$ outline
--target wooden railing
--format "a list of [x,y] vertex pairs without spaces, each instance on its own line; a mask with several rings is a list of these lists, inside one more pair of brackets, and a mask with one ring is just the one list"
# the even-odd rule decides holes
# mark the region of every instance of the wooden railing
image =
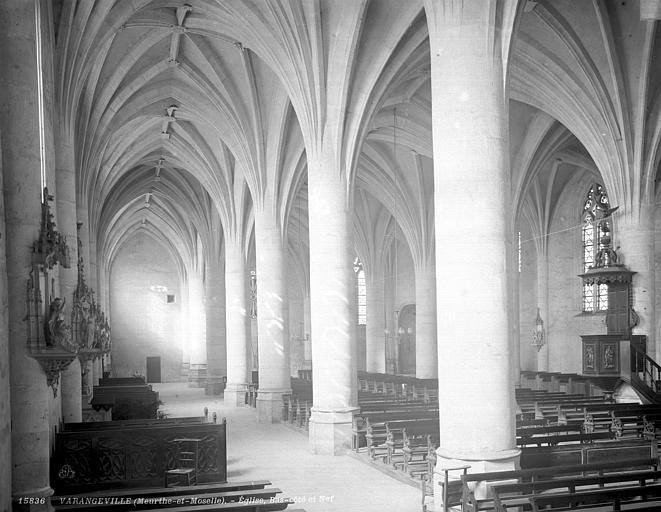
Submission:
[[632,343],[630,344],[631,362],[631,383],[638,391],[644,393],[647,398],[658,403],[661,398],[661,366],[638,347]]

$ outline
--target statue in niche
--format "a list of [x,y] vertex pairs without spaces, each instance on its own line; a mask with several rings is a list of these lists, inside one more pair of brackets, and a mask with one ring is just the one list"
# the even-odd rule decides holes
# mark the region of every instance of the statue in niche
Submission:
[[586,369],[594,369],[594,347],[591,345],[587,345],[585,348],[585,363]]
[[603,367],[606,369],[611,369],[615,367],[614,355],[614,351],[612,346],[609,345],[605,347],[603,357]]
[[46,326],[45,338],[47,347],[62,346],[67,346],[69,343],[71,335],[69,326],[66,325],[63,312],[66,301],[60,298],[55,298],[51,303],[49,309],[49,314]]

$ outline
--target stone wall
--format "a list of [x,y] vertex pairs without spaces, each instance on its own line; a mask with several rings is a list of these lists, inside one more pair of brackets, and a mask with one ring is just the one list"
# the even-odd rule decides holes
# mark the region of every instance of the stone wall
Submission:
[[[120,377],[130,376],[136,371],[146,376],[146,356],[161,356],[161,381],[168,382],[181,380],[182,345],[183,341],[181,329],[182,305],[178,276],[174,263],[163,246],[147,235],[137,235],[126,243],[120,250],[112,266],[110,274],[110,288],[112,323],[112,346],[113,375]],[[174,295],[174,303],[167,303],[167,294]]]
[[[581,335],[606,333],[605,313],[582,313],[582,282],[578,275],[583,272],[582,261],[582,252],[581,229],[579,212],[582,204],[570,204],[573,200],[572,195],[567,195],[557,207],[557,214],[552,223],[549,241],[549,320],[545,322],[546,326],[547,341],[549,345],[549,370],[570,373],[582,373],[581,354]],[[580,194],[581,202],[585,194]]]
[[528,227],[522,227],[521,236],[521,271],[519,275],[519,316],[520,326],[519,330],[520,342],[520,362],[521,370],[537,370],[537,350],[531,346],[532,331],[535,323],[537,302],[537,253],[532,235]]

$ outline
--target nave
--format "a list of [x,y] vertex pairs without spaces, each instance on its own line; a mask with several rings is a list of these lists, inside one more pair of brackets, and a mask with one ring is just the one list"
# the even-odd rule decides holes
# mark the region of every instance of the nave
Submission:
[[[161,409],[169,416],[196,416],[204,407],[227,418],[227,447],[228,481],[233,481],[269,478],[285,495],[297,501],[286,510],[301,508],[309,512],[420,512],[420,489],[388,476],[357,459],[349,456],[316,456],[310,453],[307,437],[301,432],[285,424],[267,425],[255,422],[255,409],[227,407],[222,398],[205,396],[203,390],[190,388],[183,384],[155,384],[164,404]],[[329,499],[323,502],[322,496]]]
[[[519,470],[527,455],[518,428],[517,390],[522,372],[546,372],[550,384],[596,378],[610,394],[632,396],[652,407],[661,400],[661,314],[661,207],[661,0],[0,0],[0,512],[50,512],[50,497],[70,486],[72,494],[99,483],[110,492],[131,485],[162,485],[165,493],[199,492],[193,486],[218,485],[217,492],[281,494],[274,475],[258,474],[270,482],[231,492],[225,484],[226,425],[194,412],[184,418],[159,418],[157,383],[181,383],[223,398],[224,406],[279,431],[293,412],[312,455],[344,457],[354,439],[370,460],[427,476],[435,492],[442,488],[446,465],[470,465],[472,474]],[[563,400],[584,405],[582,424],[566,427],[554,394],[521,413],[534,414],[553,455],[557,433],[580,444],[568,449],[574,458],[590,451],[581,445],[614,440],[619,410],[591,389],[571,392]],[[377,385],[373,391],[358,388],[357,372],[438,381],[438,393]],[[643,440],[653,419],[634,407],[631,430]],[[598,426],[586,412],[596,399],[608,402]],[[186,489],[168,490],[167,476],[185,477]],[[308,390],[293,389],[300,372],[311,379]],[[437,463],[406,459],[405,447]],[[186,465],[204,453],[200,474]],[[255,410],[244,411],[246,392]],[[292,407],[287,397],[303,391]]]

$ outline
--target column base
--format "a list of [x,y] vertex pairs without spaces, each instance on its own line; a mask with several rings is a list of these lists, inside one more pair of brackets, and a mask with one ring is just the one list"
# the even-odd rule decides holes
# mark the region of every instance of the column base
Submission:
[[205,387],[205,395],[222,395],[225,388],[225,382],[223,377],[207,377]]
[[352,424],[354,413],[358,411],[358,408],[350,408],[339,410],[322,410],[312,407],[309,425],[309,443],[311,450],[314,454],[327,455],[342,455],[346,453],[351,449],[352,443]]
[[51,512],[54,510],[50,502],[50,498],[54,493],[53,489],[49,487],[38,489],[25,491],[17,495],[12,496],[12,512]]
[[[438,512],[444,511],[442,490],[445,478],[445,470],[448,470],[448,481],[459,480],[463,473],[463,469],[452,469],[464,466],[471,466],[467,469],[467,473],[478,473],[515,470],[519,468],[519,459],[521,451],[516,449],[494,452],[469,454],[452,454],[441,448],[437,449],[437,461],[434,469],[433,480],[434,498],[432,503],[427,504],[427,510]],[[473,489],[476,499],[484,499],[491,494],[490,485],[478,482]],[[462,510],[459,504],[457,507],[451,507],[447,510]]]
[[204,388],[206,384],[207,376],[206,374],[207,370],[205,364],[191,364],[189,369],[188,380],[188,387],[197,388]]
[[245,407],[247,404],[246,394],[248,388],[246,383],[228,383],[224,391],[224,405],[231,407]]
[[182,362],[181,368],[180,371],[180,376],[182,380],[187,381],[190,369],[190,364],[187,362]]
[[257,414],[257,419],[258,423],[278,423],[282,421],[283,415],[283,402],[282,395],[291,393],[291,389],[281,390],[266,390],[258,389],[256,404]]

